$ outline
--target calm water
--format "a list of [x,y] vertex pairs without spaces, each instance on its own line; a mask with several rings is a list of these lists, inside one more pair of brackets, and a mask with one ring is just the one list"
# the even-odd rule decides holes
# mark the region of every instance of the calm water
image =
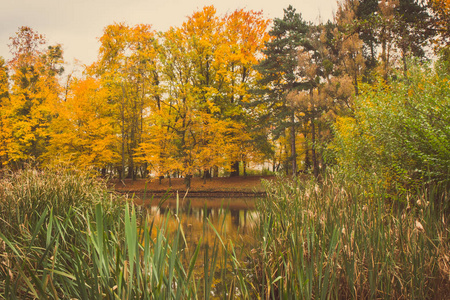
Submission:
[[[224,242],[228,245],[234,244],[236,254],[242,262],[247,261],[246,257],[255,244],[253,231],[257,217],[255,210],[255,199],[244,198],[238,199],[223,198],[223,199],[203,199],[187,199],[178,202],[178,216],[184,232],[186,240],[186,244],[181,253],[186,259],[187,263],[193,255],[197,246],[200,242],[200,251],[195,266],[195,276],[197,280],[203,280],[205,269],[211,269],[212,256],[215,249],[219,249],[219,241],[216,233],[211,226],[206,220],[210,221]],[[167,214],[170,210],[168,228],[169,234],[175,232],[178,226],[178,222],[175,216],[177,212],[177,206],[176,201],[168,200],[161,204],[156,201],[147,204],[147,205],[157,229],[166,219]],[[213,289],[210,294],[214,298],[223,296],[223,269],[232,270],[229,263],[223,263],[223,251],[219,251],[218,261],[215,266],[215,271]],[[230,282],[233,278],[231,272],[226,277],[226,281]],[[156,230],[152,233],[156,238]]]
[[[188,248],[194,248],[201,239],[205,242],[214,238],[216,234],[209,223],[204,221],[208,219],[220,234],[222,238],[231,240],[234,244],[238,244],[245,240],[245,245],[253,239],[252,231],[254,227],[257,215],[255,209],[255,199],[242,198],[234,199],[227,198],[217,199],[187,199],[178,202],[178,215],[188,243]],[[148,204],[149,210],[155,224],[162,224],[168,211],[172,217],[177,213],[177,205],[176,200],[173,201],[169,200],[163,203],[153,202]],[[169,218],[168,230],[174,232],[177,228],[178,222],[175,217]]]

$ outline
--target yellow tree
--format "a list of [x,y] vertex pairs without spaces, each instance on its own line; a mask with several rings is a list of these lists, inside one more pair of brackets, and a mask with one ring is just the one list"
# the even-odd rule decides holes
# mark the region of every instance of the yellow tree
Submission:
[[13,163],[20,167],[24,163],[39,158],[46,150],[48,143],[48,128],[53,115],[50,107],[58,101],[60,86],[58,82],[58,76],[63,72],[62,63],[62,51],[60,45],[45,47],[46,42],[44,37],[28,27],[21,27],[15,36],[11,38],[10,48],[13,58],[9,63],[12,85],[9,104],[4,109],[4,116],[9,127],[10,136],[6,149],[8,163]]
[[104,172],[107,166],[118,162],[120,158],[115,148],[118,141],[114,131],[114,119],[109,106],[107,102],[109,95],[107,90],[101,86],[100,80],[89,77],[81,79],[76,79],[72,81],[66,101],[61,101],[54,109],[58,113],[58,117],[52,120],[50,136],[50,145],[45,156],[47,163],[52,164],[56,163],[78,168],[88,169],[95,168]]
[[128,177],[135,179],[136,171],[135,161],[136,149],[143,140],[144,122],[147,113],[160,107],[161,98],[158,90],[159,80],[157,69],[157,53],[155,49],[155,34],[150,25],[137,25],[133,27],[123,24],[114,24],[106,27],[103,35],[100,39],[101,44],[99,62],[94,65],[95,72],[102,80],[102,85],[108,88],[114,113],[118,122],[119,134],[121,138],[120,146],[121,162],[119,169],[121,178],[125,177],[125,171],[128,170]]
[[[210,168],[220,164],[228,170],[231,165],[224,165],[241,159],[242,153],[251,148],[244,146],[250,140],[249,133],[244,128],[248,128],[245,115],[247,111],[242,104],[251,100],[249,90],[254,83],[255,71],[251,68],[257,60],[258,50],[262,48],[267,36],[265,32],[268,23],[259,13],[238,11],[220,18],[212,5],[194,13],[180,28],[173,28],[164,34],[162,56],[163,72],[169,97],[165,103],[173,118],[166,118],[173,123],[167,125],[168,130],[172,130],[178,134],[181,158],[185,175],[191,175],[195,165],[207,174]],[[231,147],[216,147],[217,139],[210,138],[212,133],[219,137],[222,133],[228,132],[223,138],[229,143],[236,143]],[[204,158],[206,152],[211,156],[207,159]],[[229,128],[241,128],[241,130],[234,131]],[[213,149],[222,149],[220,153]]]
[[240,9],[229,14],[224,17],[224,32],[225,42],[220,56],[224,61],[224,70],[220,73],[219,81],[223,86],[223,94],[217,104],[221,108],[220,119],[233,121],[237,127],[243,128],[229,139],[237,143],[235,149],[242,149],[231,154],[231,176],[239,175],[239,161],[243,160],[244,171],[247,159],[256,158],[267,144],[267,132],[256,124],[258,111],[255,107],[255,94],[250,91],[257,89],[259,73],[253,68],[258,62],[258,58],[261,57],[265,42],[269,40],[268,28],[269,20],[265,19],[261,12],[247,11]]
[[158,84],[156,90],[157,101],[149,107],[149,113],[144,120],[145,136],[135,154],[136,160],[142,164],[147,163],[150,170],[159,176],[177,172],[189,179],[196,171],[203,171],[207,176],[211,169],[220,166],[229,170],[232,161],[240,160],[256,149],[249,144],[252,139],[249,129],[249,109],[243,105],[251,101],[249,89],[254,87],[256,73],[252,67],[257,60],[258,53],[267,38],[266,28],[268,22],[262,18],[261,13],[238,11],[223,17],[217,16],[214,6],[207,6],[192,15],[178,28],[172,28],[160,35],[160,42],[157,47],[159,57],[157,63]]

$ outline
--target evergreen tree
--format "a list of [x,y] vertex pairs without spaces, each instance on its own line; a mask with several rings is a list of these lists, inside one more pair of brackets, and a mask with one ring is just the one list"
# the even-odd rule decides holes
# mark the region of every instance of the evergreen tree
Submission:
[[375,16],[378,11],[378,0],[358,0],[360,1],[355,1],[357,5],[356,16],[360,23],[359,37],[363,40],[364,44],[364,56],[366,60],[366,66],[369,70],[375,68],[377,61],[377,53],[376,49],[379,44],[376,34],[376,30],[373,30],[376,26]]
[[305,38],[308,31],[308,25],[291,5],[284,12],[283,19],[275,18],[273,22],[273,28],[269,33],[272,39],[266,43],[266,49],[262,52],[267,56],[259,64],[256,68],[261,73],[262,77],[259,83],[265,87],[263,94],[264,101],[267,102],[268,114],[266,117],[271,117],[274,137],[278,137],[284,133],[288,127],[290,130],[290,140],[292,171],[293,175],[297,172],[295,138],[296,140],[296,130],[297,124],[295,120],[295,110],[287,103],[287,96],[289,92],[302,86],[302,77],[299,73],[297,55],[299,49],[305,42]]
[[396,18],[397,22],[394,30],[396,34],[396,44],[400,51],[403,65],[404,74],[406,77],[407,65],[406,60],[408,56],[412,56],[421,58],[425,57],[425,46],[433,33],[429,26],[430,16],[425,5],[417,0],[399,0],[395,10]]

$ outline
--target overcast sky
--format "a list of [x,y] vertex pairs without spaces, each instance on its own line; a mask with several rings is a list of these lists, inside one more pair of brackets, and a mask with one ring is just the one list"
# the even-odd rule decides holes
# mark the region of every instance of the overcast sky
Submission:
[[98,39],[102,34],[103,28],[115,22],[125,22],[131,26],[140,23],[151,24],[156,31],[164,31],[173,26],[180,26],[187,16],[207,5],[214,5],[220,15],[242,8],[258,11],[262,11],[267,18],[282,17],[284,8],[291,4],[300,12],[305,20],[315,22],[319,20],[325,21],[332,18],[337,6],[336,0],[215,0],[58,0],[0,0],[1,4],[0,17],[0,55],[6,59],[11,59],[8,46],[9,37],[13,36],[19,27],[28,26],[45,36],[50,44],[60,43],[63,47],[65,60],[71,64],[76,58],[84,64],[89,64],[96,60],[99,46]]

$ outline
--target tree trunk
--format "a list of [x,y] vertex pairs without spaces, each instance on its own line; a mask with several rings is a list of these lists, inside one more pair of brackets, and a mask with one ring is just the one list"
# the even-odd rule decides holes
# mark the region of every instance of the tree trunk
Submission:
[[291,138],[290,136],[291,144],[291,148],[292,168],[292,175],[294,175],[294,177],[297,173],[297,164],[296,157],[297,159],[296,146],[296,139],[295,120],[295,116],[294,112],[292,112],[291,117],[291,134],[290,132]]
[[403,47],[402,50],[402,55],[403,69],[404,79],[405,77],[406,81],[408,81],[408,77],[407,70],[408,70],[407,65],[407,51],[406,47]]
[[[310,169],[311,165],[310,157],[309,152],[309,146],[307,140],[305,139],[305,170],[303,171],[307,172]],[[305,136],[306,138],[306,133]]]
[[315,178],[318,178],[319,173],[318,164],[315,147],[316,140],[315,123],[313,116],[311,119],[311,125],[312,143],[312,151],[313,169],[314,174]]
[[203,174],[203,183],[206,184],[206,179],[210,179],[211,177],[211,172],[209,168],[205,168],[207,169],[204,169]]
[[121,116],[122,122],[121,126],[122,142],[121,149],[122,153],[121,170],[120,174],[120,178],[122,181],[125,177],[125,146],[126,142],[125,129],[125,99],[126,95],[124,86],[122,84],[122,88],[123,96],[122,94]]
[[239,176],[239,161],[234,161],[233,163],[232,161],[231,168],[230,177],[235,177]]
[[311,120],[311,135],[312,145],[311,150],[313,165],[313,171],[315,178],[318,178],[319,172],[318,164],[315,146],[316,146],[316,139],[315,118],[314,116],[315,112],[315,105],[313,95],[313,91],[311,88],[310,93],[312,107]]
[[122,156],[121,165],[120,178],[122,181],[125,177],[125,147],[126,139],[124,129],[124,116],[122,116],[122,127],[121,131],[122,135],[122,139],[121,152]]
[[186,188],[186,189],[190,189],[191,185],[191,181],[192,175],[186,175],[184,181]]
[[219,168],[218,166],[214,166],[213,169],[213,177],[219,177]]

